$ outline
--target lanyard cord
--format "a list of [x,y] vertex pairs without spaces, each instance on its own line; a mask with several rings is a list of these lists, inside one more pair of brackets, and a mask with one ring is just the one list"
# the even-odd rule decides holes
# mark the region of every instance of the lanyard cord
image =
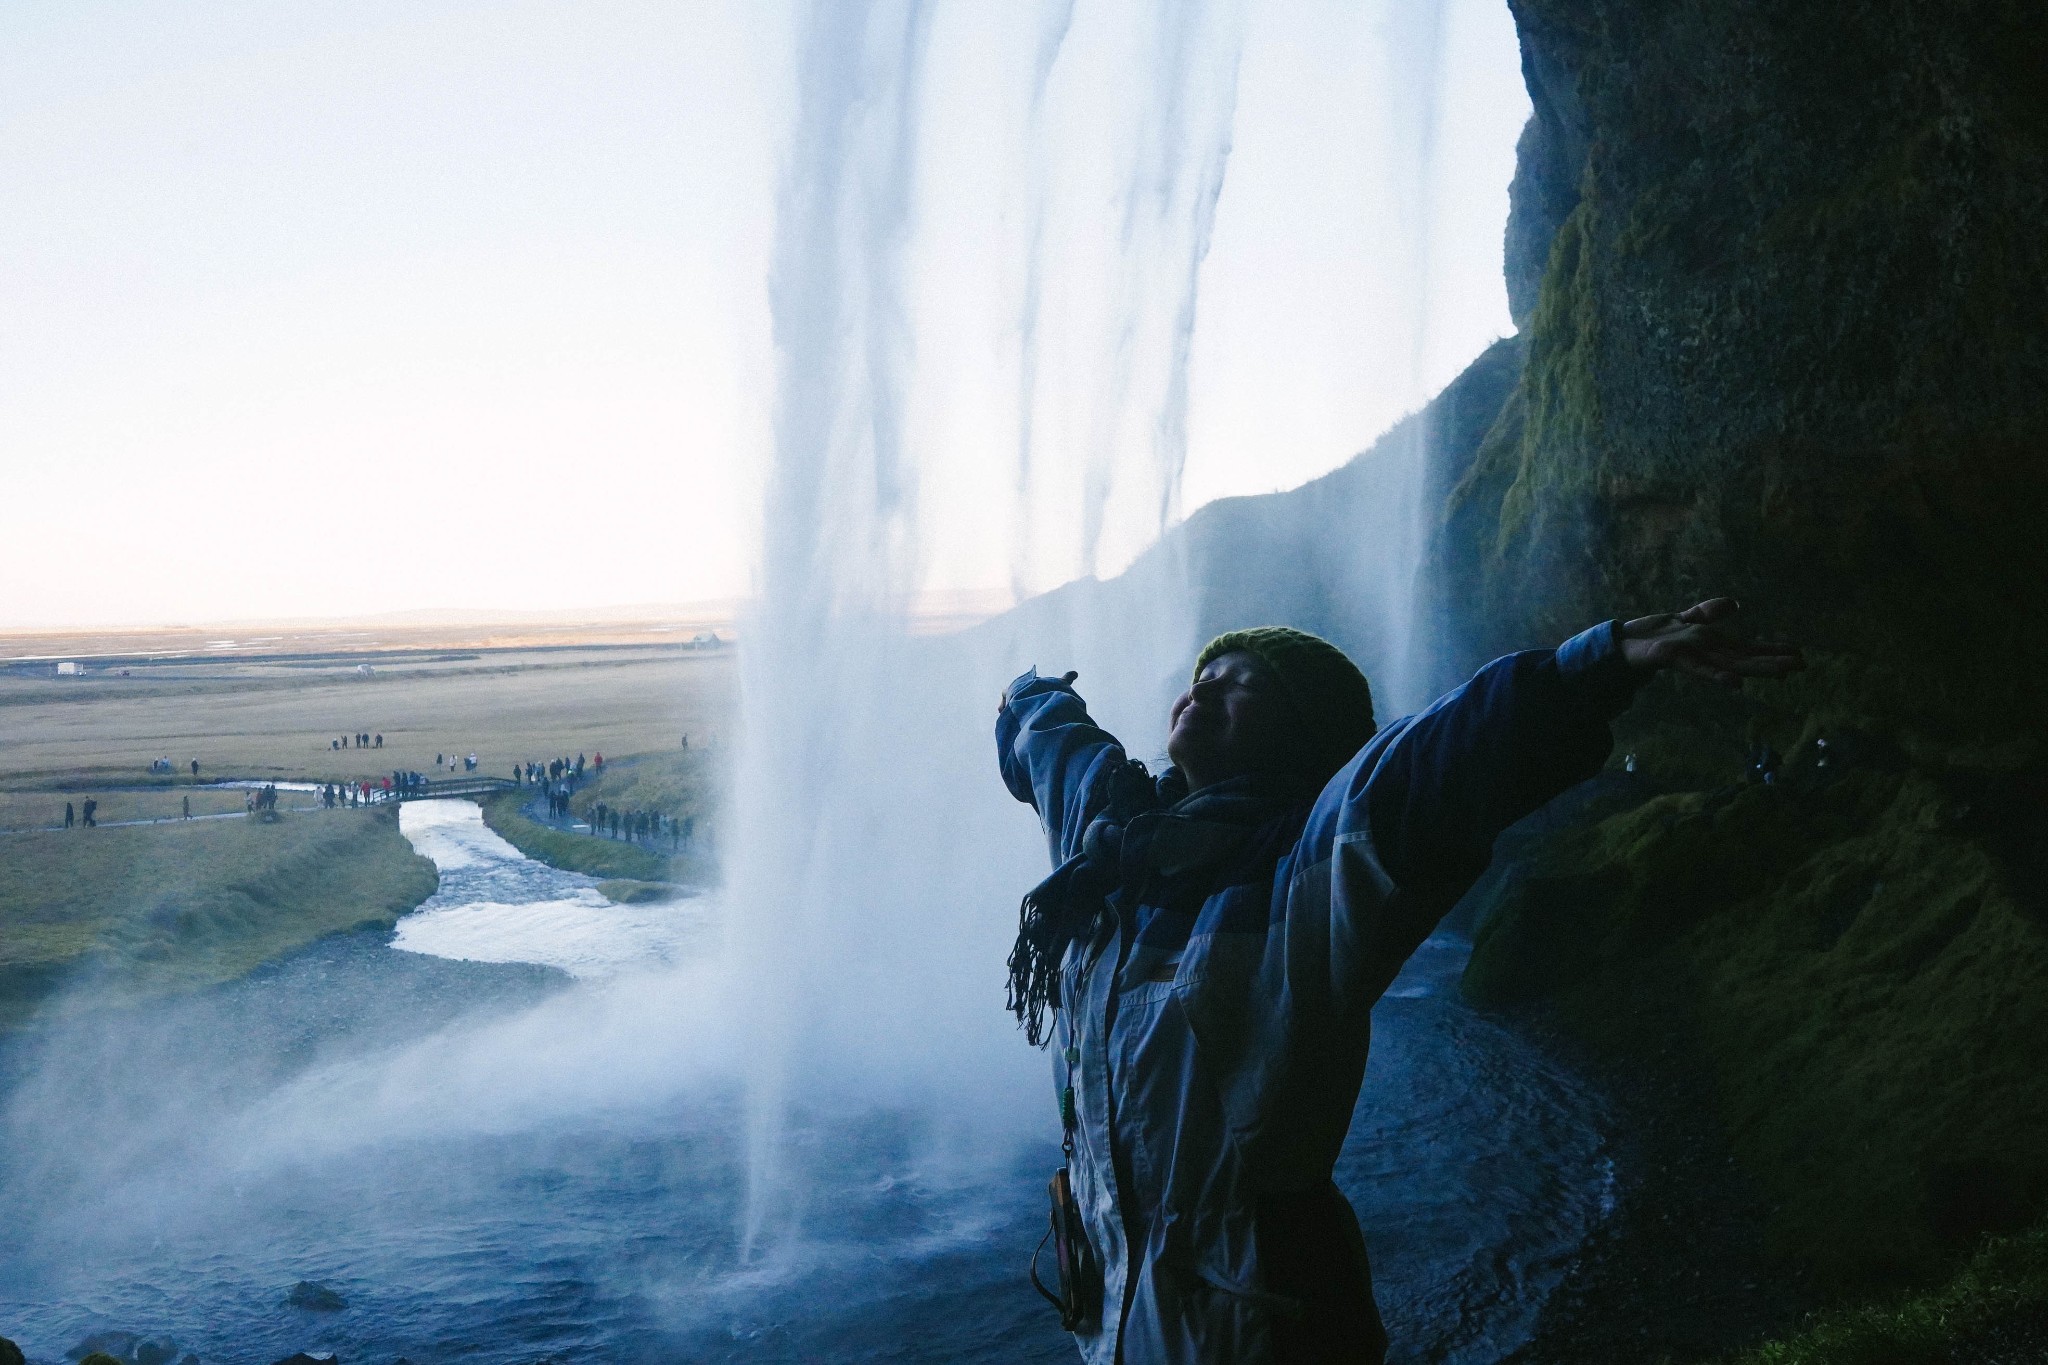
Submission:
[[1077,1122],[1075,1090],[1073,1084],[1074,1069],[1079,1063],[1079,1048],[1070,1045],[1065,1052],[1067,1078],[1060,1097],[1060,1112],[1063,1131],[1062,1150],[1064,1157],[1071,1163],[1075,1148],[1074,1135]]

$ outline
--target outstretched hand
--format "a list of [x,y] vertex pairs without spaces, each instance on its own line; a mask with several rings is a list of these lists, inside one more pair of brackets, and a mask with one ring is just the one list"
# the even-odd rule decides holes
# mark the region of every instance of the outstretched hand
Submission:
[[[1068,670],[1057,681],[1063,684],[1072,684],[1078,677],[1078,671]],[[1009,694],[1007,690],[999,697],[997,713],[999,716],[1009,703]]]
[[1711,598],[1679,613],[1648,616],[1623,623],[1620,634],[1624,660],[1638,672],[1653,673],[1674,667],[1733,689],[1746,677],[1780,677],[1805,667],[1803,656],[1796,646],[1753,642],[1739,637],[1734,628],[1740,606],[1733,598]]

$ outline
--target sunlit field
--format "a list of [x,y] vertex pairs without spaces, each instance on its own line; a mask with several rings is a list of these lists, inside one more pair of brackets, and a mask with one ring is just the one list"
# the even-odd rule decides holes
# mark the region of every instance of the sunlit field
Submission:
[[[377,780],[399,769],[447,779],[468,773],[508,778],[515,764],[605,754],[613,769],[578,798],[697,817],[704,847],[733,704],[731,653],[645,644],[168,659],[93,661],[82,676],[58,675],[50,662],[16,664],[0,681],[0,921],[0,1027],[18,1023],[60,994],[67,1009],[139,1002],[228,980],[330,932],[391,923],[434,891],[434,872],[399,833],[395,811],[326,809],[298,784]],[[561,845],[560,857],[648,881],[709,876],[704,858],[670,861],[639,847],[536,826],[517,815],[524,793],[495,802],[498,818]],[[249,813],[251,789],[219,782],[285,782],[274,818]],[[97,829],[82,823],[90,799]]]

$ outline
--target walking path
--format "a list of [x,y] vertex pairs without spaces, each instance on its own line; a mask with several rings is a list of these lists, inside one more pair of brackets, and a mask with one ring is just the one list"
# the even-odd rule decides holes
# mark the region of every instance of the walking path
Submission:
[[[477,775],[426,781],[418,787],[387,791],[373,785],[366,804],[375,805],[423,799],[484,795],[517,788],[510,779]],[[257,812],[243,810],[189,815],[174,814],[157,817],[98,821],[89,828],[114,828],[194,821],[246,818]],[[280,792],[311,790],[316,792],[322,784],[274,784],[251,779],[221,779],[195,787],[199,790],[249,790],[276,785]],[[49,824],[0,828],[0,834],[57,831],[67,828],[59,821]],[[325,809],[317,800],[309,804],[276,807],[280,813],[300,813]],[[99,791],[164,791],[158,787],[94,788]],[[340,804],[334,809],[361,809]]]

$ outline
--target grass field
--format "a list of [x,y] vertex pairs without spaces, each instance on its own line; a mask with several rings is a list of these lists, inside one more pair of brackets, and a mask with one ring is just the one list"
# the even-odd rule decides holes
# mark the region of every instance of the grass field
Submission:
[[239,819],[0,836],[0,1025],[17,1023],[59,991],[69,1009],[121,1004],[218,983],[325,934],[369,924],[388,924],[431,894],[437,882],[432,864],[417,855],[397,829],[396,810],[292,813],[272,821]]
[[[696,818],[705,849],[735,700],[731,654],[665,647],[572,645],[543,648],[232,659],[127,660],[78,677],[55,677],[45,664],[0,671],[0,832],[0,869],[0,1026],[19,1021],[60,990],[67,1009],[98,1001],[126,1003],[223,981],[328,932],[392,920],[432,893],[435,875],[398,832],[395,811],[289,810],[275,822],[243,818],[245,793],[194,784],[187,764],[200,759],[200,780],[320,781],[375,778],[398,768],[451,776],[434,759],[477,753],[480,774],[510,776],[514,763],[602,753],[617,762],[578,798]],[[700,857],[669,858],[637,845],[556,832],[517,816],[523,796],[492,803],[491,823],[529,854],[617,881],[620,896],[661,894],[626,883],[707,882],[712,870]],[[66,800],[78,807],[94,797],[102,829],[59,830]],[[332,740],[361,731],[384,735],[382,748],[334,749]],[[151,776],[149,761],[170,757],[175,776]],[[310,798],[284,793],[286,807]]]

